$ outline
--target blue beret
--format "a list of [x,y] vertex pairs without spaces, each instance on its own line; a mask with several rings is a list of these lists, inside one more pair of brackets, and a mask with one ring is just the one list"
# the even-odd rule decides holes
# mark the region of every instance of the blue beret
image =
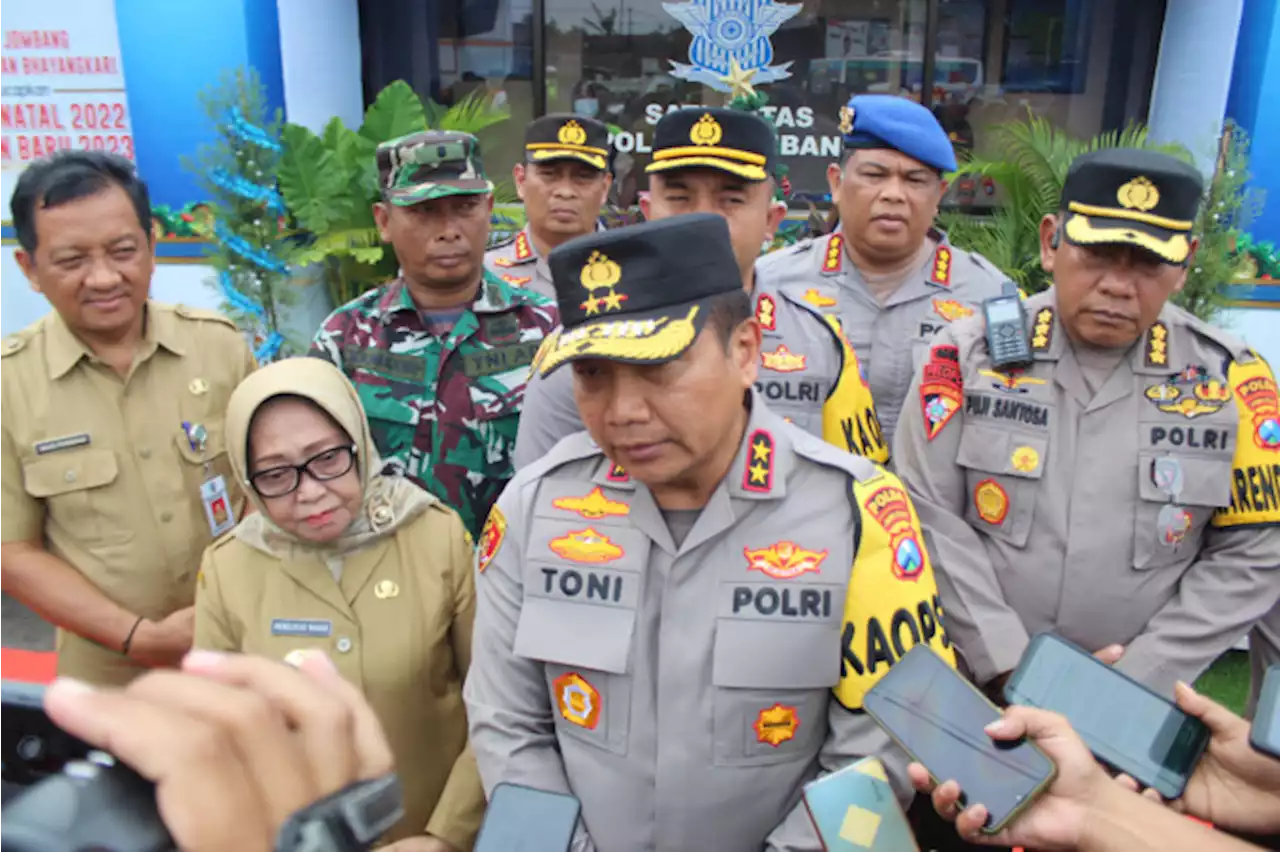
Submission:
[[929,110],[917,103],[897,96],[876,94],[854,95],[841,111],[841,130],[846,149],[887,148],[896,150],[931,167],[944,172],[954,171],[957,167],[953,146],[947,134]]

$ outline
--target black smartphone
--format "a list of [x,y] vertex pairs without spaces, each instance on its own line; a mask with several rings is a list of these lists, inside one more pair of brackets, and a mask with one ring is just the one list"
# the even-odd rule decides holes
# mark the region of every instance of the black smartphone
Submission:
[[5,680],[0,687],[3,735],[0,739],[0,773],[7,784],[26,786],[60,772],[67,762],[84,758],[91,750],[87,744],[63,731],[50,720],[43,709],[44,685]]
[[549,792],[521,785],[504,782],[495,787],[487,807],[473,852],[568,852],[579,819],[580,803],[574,796]]
[[1271,665],[1265,674],[1251,726],[1250,743],[1255,750],[1280,759],[1280,665]]
[[997,833],[1048,788],[1056,775],[1056,765],[1043,751],[1029,741],[994,741],[983,728],[1001,717],[1000,710],[929,647],[916,644],[864,696],[864,708],[880,726],[939,782],[954,778],[961,786],[964,803],[983,803],[990,816],[984,832]]
[[1209,740],[1209,729],[1199,720],[1183,712],[1175,704],[1063,638],[1043,632],[1033,637],[1019,664],[1006,683],[1004,693],[1007,702],[1051,710],[1065,717],[1099,760],[1170,799],[1179,797]]

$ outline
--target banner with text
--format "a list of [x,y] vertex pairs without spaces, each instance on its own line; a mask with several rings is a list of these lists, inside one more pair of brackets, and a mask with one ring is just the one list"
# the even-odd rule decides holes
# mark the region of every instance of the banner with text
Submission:
[[19,174],[31,161],[61,149],[86,149],[110,151],[134,160],[134,145],[121,60],[114,0],[10,0],[4,4],[3,41],[0,45],[2,96],[0,100],[0,160],[3,178],[4,220],[9,218],[9,199]]

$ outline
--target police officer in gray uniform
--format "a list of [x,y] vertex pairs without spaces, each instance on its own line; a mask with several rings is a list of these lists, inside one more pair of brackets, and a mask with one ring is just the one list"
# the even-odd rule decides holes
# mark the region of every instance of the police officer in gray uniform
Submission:
[[754,389],[761,335],[742,285],[723,217],[697,213],[579,238],[551,252],[550,261],[565,329],[539,364],[543,374],[568,367],[586,428],[516,475],[495,506],[478,541],[473,660],[465,687],[471,742],[487,793],[503,781],[572,794],[581,800],[584,828],[574,843],[577,850],[821,850],[800,798],[802,784],[868,754],[882,758],[906,799],[902,757],[862,709],[862,695],[915,643],[924,642],[955,665],[936,606],[936,587],[914,511],[899,480],[873,463],[833,448],[770,412]]
[[[717,213],[726,219],[744,286],[753,302],[763,337],[756,388],[773,410],[800,427],[838,447],[880,463],[888,460],[888,448],[857,356],[834,316],[826,312],[836,301],[798,283],[782,287],[755,272],[762,242],[769,242],[786,209],[775,197],[773,176],[778,160],[774,131],[761,117],[743,110],[719,108],[688,108],[666,114],[655,127],[650,192],[640,205],[649,221],[695,212]],[[534,369],[526,388],[515,453],[517,470],[542,457],[563,438],[584,428],[574,403],[571,371],[556,371],[543,380]]]
[[1120,645],[1119,668],[1167,696],[1178,678],[1190,683],[1273,606],[1280,592],[1280,403],[1272,370],[1240,341],[1167,302],[1183,283],[1196,246],[1191,231],[1203,189],[1196,169],[1162,153],[1116,148],[1079,156],[1066,175],[1059,215],[1046,217],[1041,227],[1041,261],[1054,278],[1054,287],[1023,302],[1030,363],[994,365],[981,315],[940,333],[908,401],[913,412],[900,421],[893,457],[929,532],[929,553],[937,560],[950,631],[980,683],[996,682],[1016,666],[1031,633],[1053,631],[1094,653]]
[[812,239],[765,257],[759,265],[760,275],[784,287],[794,285],[813,292],[839,317],[866,373],[884,433],[890,444],[910,384],[934,333],[957,319],[970,316],[985,298],[999,294],[1004,276],[987,260],[950,245],[945,234],[933,227],[944,188],[942,174],[956,169],[954,151],[946,134],[928,109],[905,99],[885,95],[857,95],[840,111],[845,150],[843,164],[828,166],[829,187],[840,216],[840,229],[831,235]]

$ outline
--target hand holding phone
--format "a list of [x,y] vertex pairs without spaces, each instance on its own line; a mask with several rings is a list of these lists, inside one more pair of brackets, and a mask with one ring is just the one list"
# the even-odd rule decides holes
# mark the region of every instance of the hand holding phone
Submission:
[[1047,788],[1056,775],[1055,763],[1038,747],[1029,741],[994,741],[983,728],[1001,717],[999,709],[927,646],[917,645],[900,659],[864,697],[864,709],[938,782],[952,778],[958,782],[967,802],[984,804],[990,817],[984,832],[998,832]]

